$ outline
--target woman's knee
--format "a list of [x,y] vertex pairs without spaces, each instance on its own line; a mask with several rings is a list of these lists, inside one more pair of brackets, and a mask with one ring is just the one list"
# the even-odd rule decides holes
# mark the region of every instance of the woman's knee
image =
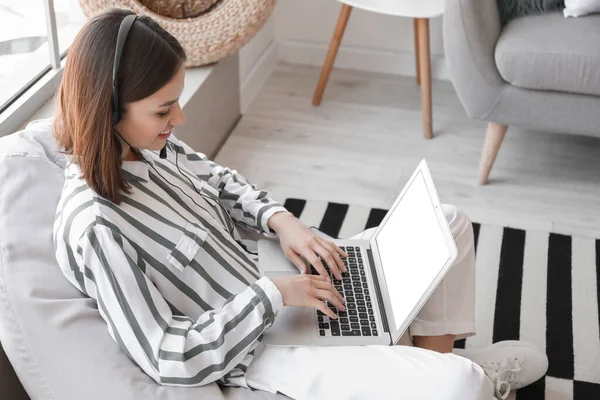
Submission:
[[[455,400],[492,400],[493,392],[491,384],[480,366],[465,358],[451,353],[444,354],[418,348],[402,346],[394,346],[393,350],[401,356],[393,363],[394,358],[390,357],[390,363],[382,365],[380,370],[374,369],[376,376],[383,376],[398,385],[397,398],[409,398]],[[376,349],[381,352],[389,352],[385,349]],[[393,378],[393,374],[397,374],[397,378]],[[394,371],[395,364],[399,367]],[[381,396],[376,398],[385,398]]]
[[442,374],[438,375],[442,381],[439,387],[439,398],[442,398],[451,400],[455,399],[466,400],[489,400],[493,399],[493,389],[489,381],[481,367],[471,361],[456,355],[450,354],[446,356],[451,358],[451,367],[446,369]]
[[473,232],[471,220],[465,212],[453,205],[446,204],[442,204],[442,210],[446,218],[453,235],[456,240],[465,235],[472,236]]

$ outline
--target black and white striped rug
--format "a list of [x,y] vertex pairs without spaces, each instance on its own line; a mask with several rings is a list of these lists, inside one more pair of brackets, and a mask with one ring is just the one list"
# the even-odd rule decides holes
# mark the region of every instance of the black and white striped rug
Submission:
[[[600,286],[600,240],[573,237],[547,232],[531,231],[474,223],[477,266],[477,335],[466,340],[456,342],[456,347],[478,348],[503,340],[525,340],[545,349],[550,363],[547,376],[534,384],[517,392],[516,399],[579,400],[600,399],[600,328],[599,319],[600,297],[598,290]],[[284,202],[285,207],[308,226],[313,225],[332,237],[346,238],[379,224],[388,210],[290,198]]]

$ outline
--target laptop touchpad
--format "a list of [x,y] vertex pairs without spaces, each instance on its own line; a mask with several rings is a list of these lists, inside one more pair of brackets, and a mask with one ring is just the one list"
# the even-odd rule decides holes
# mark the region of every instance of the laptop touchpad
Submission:
[[278,240],[264,239],[258,240],[259,267],[260,271],[264,275],[268,272],[270,273],[275,271],[280,272],[290,272],[298,275],[300,272],[297,268],[287,257],[284,253]]

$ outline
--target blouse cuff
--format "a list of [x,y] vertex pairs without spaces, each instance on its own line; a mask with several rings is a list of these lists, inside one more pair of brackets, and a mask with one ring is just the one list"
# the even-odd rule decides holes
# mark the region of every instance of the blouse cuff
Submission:
[[267,277],[263,276],[256,282],[265,292],[269,299],[271,303],[272,310],[275,315],[282,310],[283,306],[283,301],[281,293],[275,284]]
[[277,233],[268,226],[268,221],[271,216],[276,213],[282,211],[288,211],[286,208],[280,205],[275,205],[270,208],[263,213],[260,223],[264,235],[268,237],[276,237]]

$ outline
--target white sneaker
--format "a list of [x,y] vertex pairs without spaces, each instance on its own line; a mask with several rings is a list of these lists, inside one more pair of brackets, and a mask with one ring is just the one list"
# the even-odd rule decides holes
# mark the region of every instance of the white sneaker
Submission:
[[519,389],[532,383],[544,376],[548,368],[548,357],[531,343],[520,341],[502,341],[481,349],[454,349],[454,354],[464,357],[481,366],[494,387],[494,396],[499,399],[506,399],[511,390]]

